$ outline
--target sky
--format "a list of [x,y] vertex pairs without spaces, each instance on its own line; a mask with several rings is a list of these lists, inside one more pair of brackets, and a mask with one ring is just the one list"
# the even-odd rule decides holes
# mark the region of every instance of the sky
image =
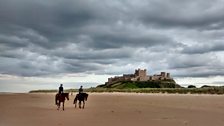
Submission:
[[86,88],[105,83],[109,77],[134,73],[135,69],[147,69],[148,75],[158,74],[163,71],[169,72],[176,82],[182,86],[186,86],[192,84],[199,87],[205,84],[214,85],[224,85],[224,0],[31,0],[0,0],[0,92],[25,92],[38,89],[57,89],[62,82],[65,89],[73,88],[77,88],[82,85]]

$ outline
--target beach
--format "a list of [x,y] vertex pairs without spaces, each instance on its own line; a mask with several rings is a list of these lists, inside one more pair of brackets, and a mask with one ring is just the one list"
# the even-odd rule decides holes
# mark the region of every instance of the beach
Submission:
[[155,94],[133,93],[90,93],[84,109],[75,108],[73,102],[75,95],[69,95],[70,100],[65,102],[65,112],[61,109],[57,111],[57,107],[54,102],[55,93],[9,93],[5,94],[0,94],[0,126],[72,126],[76,125],[85,126],[157,126],[224,126],[224,95],[188,94]]

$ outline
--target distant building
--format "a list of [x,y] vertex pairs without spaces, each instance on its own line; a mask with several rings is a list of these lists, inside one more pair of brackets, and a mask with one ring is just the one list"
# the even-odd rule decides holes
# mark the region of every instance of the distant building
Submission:
[[108,77],[108,82],[105,83],[107,84],[111,84],[122,81],[141,81],[156,80],[160,80],[173,79],[170,77],[170,73],[162,72],[158,75],[155,75],[157,74],[150,76],[151,75],[147,75],[147,71],[146,69],[142,70],[140,69],[136,69],[134,74],[123,74],[123,76],[117,76],[109,78]]

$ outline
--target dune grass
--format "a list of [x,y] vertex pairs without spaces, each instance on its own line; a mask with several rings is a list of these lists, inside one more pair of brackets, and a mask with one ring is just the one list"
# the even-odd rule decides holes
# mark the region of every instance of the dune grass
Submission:
[[[92,88],[84,89],[85,92],[99,92],[97,93],[104,92],[126,92],[143,93],[160,93],[177,94],[224,94],[224,87],[211,87],[207,88],[132,88],[121,89],[113,88]],[[58,91],[56,90],[33,90],[28,93],[55,93]],[[67,89],[69,90],[65,90],[65,92],[76,92],[79,90],[77,89]]]

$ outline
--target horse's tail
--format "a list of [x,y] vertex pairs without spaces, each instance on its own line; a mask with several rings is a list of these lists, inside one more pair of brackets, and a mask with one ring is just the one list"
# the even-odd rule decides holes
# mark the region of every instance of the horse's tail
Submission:
[[58,94],[56,94],[55,97],[55,102],[56,106],[58,104],[57,100],[58,102]]
[[73,104],[76,104],[78,99],[78,98],[77,94],[74,100]]

